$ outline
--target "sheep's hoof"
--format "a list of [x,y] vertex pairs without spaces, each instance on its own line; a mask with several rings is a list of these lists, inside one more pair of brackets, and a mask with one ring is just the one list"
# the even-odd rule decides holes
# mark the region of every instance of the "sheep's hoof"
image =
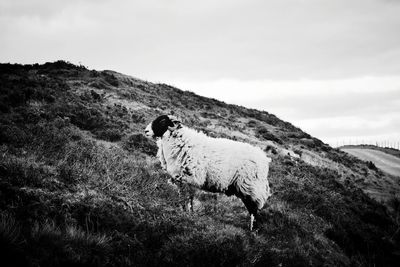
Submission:
[[253,225],[253,227],[250,227],[250,231],[253,232],[258,232],[260,228],[258,223],[255,221]]
[[259,229],[254,229],[250,232],[251,234],[251,235],[255,237],[256,236],[258,235]]

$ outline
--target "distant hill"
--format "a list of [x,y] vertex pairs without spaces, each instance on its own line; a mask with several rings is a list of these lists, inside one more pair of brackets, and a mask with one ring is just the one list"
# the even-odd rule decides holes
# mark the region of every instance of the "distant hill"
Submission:
[[372,145],[367,146],[348,146],[340,148],[341,150],[346,152],[362,160],[366,161],[370,161],[374,163],[377,167],[386,172],[392,175],[400,177],[400,151],[395,149],[384,148],[380,148],[375,146],[370,146]]
[[[397,266],[400,259],[399,217],[400,213],[399,182],[369,163],[355,158],[340,150],[334,149],[289,123],[267,112],[224,103],[167,85],[148,82],[112,71],[95,71],[63,61],[38,65],[0,64],[0,246],[3,256],[2,262],[12,262],[16,265],[50,266],[257,266]],[[195,213],[188,213],[181,209],[187,191],[180,191],[166,182],[168,176],[162,169],[155,155],[157,149],[154,141],[144,137],[143,129],[155,116],[170,112],[182,118],[185,124],[211,136],[227,138],[250,143],[260,147],[273,158],[269,177],[273,194],[264,213],[264,222],[257,234],[247,231],[248,215],[242,203],[234,197],[198,192]]]
[[394,156],[400,158],[400,150],[394,148],[386,147],[381,147],[373,145],[369,145],[363,144],[365,145],[347,145],[339,147],[339,149],[345,149],[350,148],[348,149],[354,148],[367,149],[371,149],[381,151],[387,154],[393,155]]

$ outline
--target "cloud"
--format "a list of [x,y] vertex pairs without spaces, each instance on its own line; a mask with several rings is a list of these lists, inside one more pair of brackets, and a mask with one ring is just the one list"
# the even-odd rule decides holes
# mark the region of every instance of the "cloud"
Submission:
[[[360,76],[394,75],[400,72],[400,36],[398,32],[400,25],[400,5],[393,2],[372,0],[338,1],[299,0],[283,1],[191,1],[184,0],[156,1],[96,1],[92,0],[54,1],[39,0],[25,1],[10,1],[2,0],[0,6],[1,13],[0,26],[2,33],[1,39],[3,48],[0,56],[1,60],[35,61],[37,55],[44,60],[63,56],[71,60],[79,60],[95,68],[115,68],[121,71],[153,80],[163,80],[180,78],[210,80],[235,77],[242,80],[277,79],[327,79]],[[28,53],[31,44],[26,41],[27,37],[35,44],[35,53]]]
[[227,102],[268,111],[283,119],[288,121],[326,142],[335,145],[338,140],[361,138],[377,141],[384,140],[397,140],[400,129],[400,76],[389,76],[387,77],[369,77],[348,79],[322,80],[281,81],[269,80],[252,81],[230,80],[222,80],[207,82],[194,82],[176,81],[172,83],[181,88],[194,91],[205,96],[221,99]]
[[155,82],[165,82],[232,103],[264,109],[301,127],[324,140],[335,137],[363,135],[366,131],[380,138],[398,133],[400,129],[389,125],[397,123],[399,102],[400,58],[400,1],[374,0],[311,0],[265,1],[223,0],[219,1],[159,0],[73,0],[69,1],[53,0],[34,0],[16,1],[0,0],[0,62],[36,63],[65,59],[75,63],[81,63],[95,69],[111,69]]
[[[377,113],[377,110],[386,112],[396,110],[400,100],[400,76],[388,76],[386,77],[369,77],[348,79],[324,80],[303,80],[293,81],[259,80],[253,81],[226,79],[214,81],[201,82],[195,81],[175,81],[171,83],[176,86],[197,92],[203,95],[213,97],[234,103],[247,105],[267,110],[276,109],[286,110],[285,114],[297,119],[307,119],[311,117],[322,116],[338,116],[347,114],[350,112],[366,113],[370,115]],[[315,110],[318,110],[319,114],[315,114]]]

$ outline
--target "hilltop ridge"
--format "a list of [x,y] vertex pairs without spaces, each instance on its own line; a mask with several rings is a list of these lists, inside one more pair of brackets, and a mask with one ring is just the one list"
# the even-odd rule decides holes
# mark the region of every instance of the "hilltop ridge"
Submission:
[[[259,265],[308,266],[332,265],[337,266],[395,266],[399,259],[399,181],[364,162],[328,145],[268,112],[251,109],[200,96],[165,84],[152,83],[112,71],[95,71],[63,61],[38,65],[0,64],[0,225],[1,245],[12,259],[17,258],[27,265],[55,266],[84,264],[97,266],[166,265],[255,266]],[[154,142],[144,137],[143,130],[146,124],[157,116],[165,113],[178,115],[186,125],[214,137],[222,137],[250,143],[260,147],[273,158],[269,180],[274,194],[265,213],[265,222],[256,236],[246,230],[247,214],[243,205],[233,197],[197,192],[196,213],[186,213],[180,208],[185,195],[166,183],[167,176],[154,156],[157,149]]]

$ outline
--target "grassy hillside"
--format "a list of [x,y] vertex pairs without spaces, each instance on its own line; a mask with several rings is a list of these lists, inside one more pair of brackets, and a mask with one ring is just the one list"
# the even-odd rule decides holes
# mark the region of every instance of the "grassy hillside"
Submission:
[[[269,113],[228,104],[196,95],[167,85],[150,83],[110,71],[96,71],[60,61],[41,65],[0,65],[0,242],[4,262],[32,266],[187,266],[396,266],[400,259],[399,215],[400,207],[398,199],[399,185],[374,167],[332,148],[290,124]],[[247,231],[248,215],[242,203],[235,198],[198,192],[195,213],[183,212],[182,205],[187,193],[184,189],[180,191],[166,182],[168,176],[161,168],[155,156],[156,148],[154,141],[145,138],[142,133],[145,125],[155,117],[165,113],[173,113],[183,118],[185,124],[216,137],[222,137],[248,142],[261,147],[273,158],[270,175],[270,181],[273,193],[269,207],[263,211],[263,225],[257,234]]]

